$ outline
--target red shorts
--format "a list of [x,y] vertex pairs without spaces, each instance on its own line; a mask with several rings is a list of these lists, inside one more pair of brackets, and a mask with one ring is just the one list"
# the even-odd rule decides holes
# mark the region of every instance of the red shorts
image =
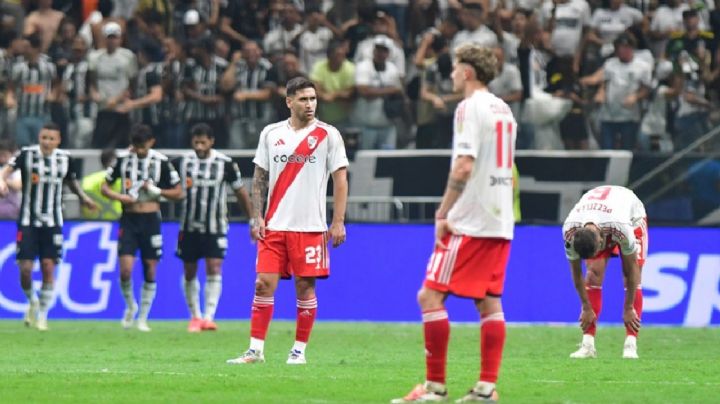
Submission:
[[[638,257],[638,265],[642,268],[647,257],[648,241],[647,218],[644,218],[640,225],[634,229],[634,234],[638,248],[637,259]],[[589,260],[598,259],[607,259],[612,257],[616,257],[620,255],[620,249],[618,245],[613,242],[610,246],[599,252],[592,258]]]
[[424,286],[430,289],[470,298],[481,299],[487,295],[497,297],[502,296],[506,269],[510,251],[510,240],[491,238],[476,238],[467,236],[447,235],[442,241],[448,248],[447,250],[436,248],[429,260]]
[[256,267],[256,273],[279,273],[283,279],[288,279],[292,276],[303,277],[328,278],[329,274],[329,260],[327,246],[327,237],[326,232],[298,232],[265,230],[265,240],[258,240],[258,253]]

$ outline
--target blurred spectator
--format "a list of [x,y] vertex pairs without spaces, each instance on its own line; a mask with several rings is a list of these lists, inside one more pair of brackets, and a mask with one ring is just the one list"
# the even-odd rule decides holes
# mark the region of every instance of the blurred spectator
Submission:
[[493,80],[488,85],[489,91],[497,96],[507,103],[510,107],[514,116],[520,117],[520,102],[523,96],[523,89],[521,75],[517,66],[507,63],[505,59],[505,53],[502,47],[496,47],[495,52],[499,72]]
[[278,55],[287,50],[297,50],[295,44],[297,39],[303,31],[303,26],[299,23],[302,21],[299,11],[292,5],[288,4],[283,7],[281,25],[271,30],[263,39],[263,48],[265,52],[272,60],[273,56]]
[[504,31],[500,31],[501,38],[501,42],[504,52],[506,62],[515,65],[519,67],[518,50],[521,41],[525,36],[528,21],[532,15],[532,10],[517,9],[511,19],[510,32]]
[[290,118],[290,111],[286,103],[286,85],[289,80],[298,77],[307,77],[300,69],[300,62],[296,54],[291,51],[286,51],[278,63],[273,66],[274,74],[277,78],[273,93],[274,93],[273,100],[276,120],[284,120]]
[[549,82],[546,91],[558,97],[570,100],[573,103],[571,109],[559,123],[560,135],[566,150],[585,150],[589,148],[589,140],[588,123],[584,112],[585,106],[585,101],[583,98],[583,91],[573,66],[574,57],[572,55],[563,57],[556,57],[549,62],[547,68],[548,80]]
[[112,13],[114,9],[114,4],[113,0],[99,0],[97,3],[97,10],[93,10],[84,21],[79,31],[79,33],[86,41],[89,48],[101,49],[106,47],[106,38],[103,32],[103,28],[108,22],[113,22],[119,25],[121,32],[125,31],[125,20],[113,17]]
[[388,59],[399,71],[401,77],[405,77],[406,73],[405,64],[405,54],[401,45],[398,45],[397,34],[391,19],[386,14],[379,12],[373,23],[373,35],[363,40],[358,44],[354,59],[356,65],[363,61],[373,59],[376,40],[377,39],[389,45],[389,54]]
[[162,92],[161,79],[163,67],[163,63],[152,63],[149,59],[150,52],[144,48],[140,48],[136,53],[137,57],[139,72],[136,80],[132,98],[126,98],[117,106],[117,111],[121,113],[130,113],[134,123],[140,122],[150,127],[156,138],[160,137],[161,129],[160,125],[161,121],[160,106],[163,96]]
[[572,57],[571,63],[575,71],[579,71],[582,52],[581,46],[581,42],[587,29],[590,24],[590,8],[585,0],[547,0],[543,3],[540,14],[542,23],[550,34],[550,43],[555,56],[564,57],[568,56]]
[[708,131],[708,120],[711,104],[706,98],[706,89],[703,74],[703,67],[684,49],[676,58],[676,67],[678,79],[678,86],[681,90],[678,98],[679,104],[674,122],[675,126],[675,141],[676,149],[679,150],[688,146]]
[[435,61],[424,71],[421,83],[420,96],[421,101],[418,105],[417,121],[416,148],[421,149],[443,149],[451,147],[453,128],[453,116],[457,103],[462,99],[463,95],[453,91],[453,85],[451,77],[452,69],[452,60],[446,45],[440,52]]
[[74,148],[89,148],[91,144],[93,131],[97,114],[97,106],[91,99],[89,89],[89,63],[86,58],[86,42],[78,35],[73,41],[70,59],[62,75],[62,89],[61,93],[65,98],[69,117],[68,138],[68,146]]
[[373,29],[373,22],[376,17],[376,9],[373,1],[366,1],[361,2],[357,8],[357,17],[350,20],[345,23],[342,28],[344,35],[344,39],[349,40],[348,58],[354,60],[357,47],[360,42],[372,35]]
[[234,0],[228,2],[226,6],[222,8],[221,15],[220,32],[231,40],[232,50],[238,50],[242,48],[243,44],[249,40],[256,41],[262,41],[267,31],[267,14],[266,1],[260,0]]
[[187,148],[186,135],[185,111],[186,101],[183,92],[183,81],[191,75],[190,70],[191,66],[187,58],[185,50],[175,38],[165,38],[163,42],[165,55],[160,80],[162,88],[162,99],[159,105],[160,113],[160,130],[158,134],[158,147],[169,148]]
[[266,59],[262,57],[262,51],[255,41],[246,41],[241,52],[235,52],[232,62],[222,78],[222,88],[226,91],[232,93],[231,110],[232,122],[230,132],[230,148],[256,148],[262,128],[273,120],[271,98],[277,80],[276,71],[272,69],[272,64]]
[[357,64],[355,75],[358,96],[355,106],[353,122],[361,129],[360,142],[360,149],[396,149],[397,130],[391,118],[386,115],[384,103],[389,102],[394,97],[402,96],[403,92],[400,72],[394,64],[388,60],[393,42],[385,36],[378,36],[375,40],[373,60],[365,60]]
[[404,39],[409,48],[414,49],[420,41],[425,33],[429,30],[437,31],[435,26],[440,24],[441,18],[441,14],[440,5],[438,0],[421,0],[410,2],[409,7],[408,31],[404,33],[408,36]]
[[451,47],[451,51],[461,44],[466,43],[472,43],[486,47],[495,47],[498,43],[497,35],[490,29],[486,26],[483,8],[482,4],[478,3],[464,3],[460,16],[461,23],[464,29],[456,34]]
[[316,62],[310,73],[310,78],[316,84],[319,101],[318,106],[318,115],[323,121],[341,129],[349,125],[349,116],[354,96],[355,80],[355,65],[346,58],[347,46],[344,42],[335,41],[330,43],[327,49],[327,59]]
[[77,35],[77,30],[75,24],[70,20],[66,18],[61,23],[48,52],[48,55],[56,66],[58,76],[62,76],[63,71],[71,58],[73,43]]
[[628,6],[624,4],[624,0],[603,0],[603,5],[595,10],[592,16],[590,25],[591,29],[587,37],[588,41],[600,47],[600,55],[604,58],[610,57],[614,51],[613,42],[619,35],[634,25],[639,24],[643,21],[643,15],[639,10]]
[[42,43],[39,34],[34,34],[27,38],[29,44],[23,59],[13,65],[6,95],[6,107],[10,109],[16,108],[16,124],[15,131],[17,146],[26,146],[37,142],[37,135],[42,127],[49,119],[50,107],[49,103],[56,99],[58,79],[55,67],[46,57],[42,57],[41,52]]
[[677,32],[673,34],[667,44],[665,55],[667,59],[675,61],[682,52],[684,51],[692,57],[696,63],[703,67],[709,66],[715,51],[715,44],[712,33],[700,30],[700,19],[697,10],[687,10],[682,12],[684,32]]
[[[641,106],[640,101],[646,99],[650,92],[651,85],[652,67],[634,55],[636,44],[634,37],[627,33],[623,33],[615,39],[616,56],[607,60],[604,65],[599,89],[595,96],[595,101],[602,106],[600,111],[601,145],[602,149],[612,149],[619,148],[631,151],[635,149],[637,141],[641,116]],[[619,144],[617,140],[619,135]]]
[[173,0],[139,0],[136,9],[136,16],[141,15],[146,15],[153,12],[164,28],[164,32],[171,33],[173,28],[172,6]]
[[409,1],[407,0],[375,0],[378,9],[389,15],[394,21],[399,38],[394,38],[399,40],[402,42],[407,40],[406,20]]
[[[185,73],[190,75],[185,78],[183,85],[184,95],[187,101],[185,113],[187,128],[199,123],[205,123],[211,126],[215,135],[215,147],[225,149],[228,145],[228,138],[227,125],[225,121],[225,96],[220,85],[220,81],[228,66],[228,62],[213,54],[214,43],[212,38],[204,38],[189,44],[192,61]],[[183,144],[189,144],[189,139],[184,135]]]
[[679,89],[674,85],[673,68],[672,62],[666,60],[658,63],[655,70],[655,76],[652,89],[648,99],[648,106],[641,123],[640,132],[640,143],[644,150],[670,152],[674,149],[673,148],[667,117],[668,113],[671,109],[671,104],[677,97]]
[[214,43],[214,51],[215,55],[223,59],[227,60],[231,60],[231,48],[228,40],[222,37],[216,37]]
[[199,40],[205,37],[211,36],[211,32],[207,29],[207,22],[203,19],[198,11],[194,9],[189,9],[184,14],[182,22],[184,36],[185,40],[189,42]]
[[[100,161],[102,166],[102,170],[84,176],[81,182],[81,186],[83,190],[97,205],[97,209],[90,210],[83,206],[81,212],[83,218],[91,220],[118,220],[122,212],[122,204],[118,201],[109,199],[102,195],[101,190],[102,184],[106,183],[107,169],[115,165],[116,157],[115,149],[104,149],[100,156]],[[120,181],[116,181],[111,185],[111,189],[119,193],[122,186]]]
[[45,53],[49,48],[62,20],[65,16],[62,12],[52,9],[52,0],[37,0],[37,9],[28,14],[24,21],[24,27],[23,34],[26,36],[36,33],[40,35],[41,39],[41,52]]
[[[7,179],[8,191],[7,195],[0,195],[0,219],[4,219],[13,220],[17,219],[20,210],[21,176],[20,170],[14,170],[10,177]],[[11,160],[15,152],[15,147],[13,143],[10,139],[0,139],[0,170]]]
[[13,27],[12,29],[16,34],[23,32],[25,14],[25,10],[23,6],[23,0],[4,0],[0,2],[0,14],[4,14],[5,18],[7,18],[7,22]]
[[687,4],[680,0],[666,0],[668,4],[662,4],[656,9],[651,21],[649,28],[649,34],[651,41],[651,48],[654,54],[659,57],[664,55],[667,43],[673,33],[681,33],[683,30],[683,12],[689,8]]
[[112,21],[107,23],[101,28],[106,44],[106,48],[97,50],[89,54],[88,58],[90,73],[90,92],[92,100],[98,104],[99,111],[97,116],[95,130],[93,135],[92,146],[96,148],[113,147],[126,147],[129,142],[128,136],[130,129],[130,118],[128,113],[117,109],[129,95],[138,72],[138,67],[135,54],[130,50],[120,47],[122,32],[120,25]]
[[298,42],[301,70],[306,73],[310,72],[315,63],[325,58],[328,45],[335,35],[341,36],[341,32],[331,24],[327,20],[318,8],[306,12],[306,24],[303,32],[300,34]]

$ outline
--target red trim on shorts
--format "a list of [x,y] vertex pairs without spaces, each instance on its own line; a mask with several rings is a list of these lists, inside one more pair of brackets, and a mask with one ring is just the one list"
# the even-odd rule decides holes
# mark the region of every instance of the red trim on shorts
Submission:
[[[285,167],[281,172],[276,182],[271,196],[270,197],[268,208],[266,215],[265,222],[269,223],[284,196],[305,164],[305,162],[301,163],[287,163]],[[328,133],[324,128],[317,127],[307,135],[298,145],[294,152],[295,155],[311,155],[318,147],[323,140],[327,137]],[[308,140],[309,137],[314,135],[318,138],[314,149],[311,149]]]

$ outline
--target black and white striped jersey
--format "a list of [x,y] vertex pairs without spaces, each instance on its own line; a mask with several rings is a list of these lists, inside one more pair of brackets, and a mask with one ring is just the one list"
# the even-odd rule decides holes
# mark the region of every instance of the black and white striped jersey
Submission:
[[[148,95],[153,87],[161,84],[161,77],[163,69],[163,64],[159,63],[151,63],[140,70],[137,81],[134,98],[140,98]],[[152,127],[158,126],[161,122],[160,107],[159,103],[157,103],[133,112],[137,112],[136,120]]]
[[[190,75],[185,80],[185,84],[204,96],[211,96],[220,95],[219,83],[228,64],[224,59],[217,57],[213,57],[209,68],[206,68],[197,61],[189,60],[189,67],[185,72]],[[224,103],[217,104],[213,105],[205,104],[195,100],[188,100],[185,109],[186,119],[191,120],[213,120],[224,117],[225,111],[225,107]]]
[[78,178],[77,167],[75,162],[66,151],[57,148],[48,156],[43,155],[38,145],[21,148],[23,149],[10,160],[10,166],[21,171],[22,187],[22,196],[20,213],[18,217],[18,226],[47,227],[63,226],[62,201],[63,184],[65,180]]
[[145,158],[139,158],[135,152],[125,150],[118,152],[116,164],[112,167],[108,168],[106,176],[106,182],[111,185],[117,180],[121,180],[121,194],[131,195],[136,198],[140,202],[148,200],[145,192],[141,189],[146,181],[150,182],[160,188],[165,189],[173,188],[178,184],[180,180],[177,172],[167,157],[161,153],[151,149]]
[[92,118],[96,116],[97,112],[97,106],[91,101],[90,96],[88,82],[89,63],[85,60],[74,63],[69,63],[66,67],[63,73],[62,78],[64,89],[67,93],[69,100],[70,119],[85,118]]
[[53,83],[56,78],[56,69],[53,63],[42,58],[36,63],[30,63],[26,61],[15,64],[12,69],[11,79],[14,85],[17,102],[17,115],[21,117],[28,116],[44,116],[49,114],[49,105],[46,98],[50,95]]
[[204,159],[199,159],[194,151],[187,153],[176,162],[186,196],[183,202],[180,225],[182,230],[187,232],[191,231],[212,234],[226,234],[228,229],[227,210],[227,185],[234,190],[240,189],[243,185],[241,174],[237,165],[231,158],[215,150],[211,150],[209,156]]

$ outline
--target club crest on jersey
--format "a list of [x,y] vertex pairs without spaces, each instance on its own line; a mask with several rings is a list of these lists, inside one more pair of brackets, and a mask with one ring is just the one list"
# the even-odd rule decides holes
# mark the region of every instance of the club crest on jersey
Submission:
[[310,149],[314,149],[316,147],[318,139],[317,136],[311,135],[309,135],[307,139],[308,145]]

